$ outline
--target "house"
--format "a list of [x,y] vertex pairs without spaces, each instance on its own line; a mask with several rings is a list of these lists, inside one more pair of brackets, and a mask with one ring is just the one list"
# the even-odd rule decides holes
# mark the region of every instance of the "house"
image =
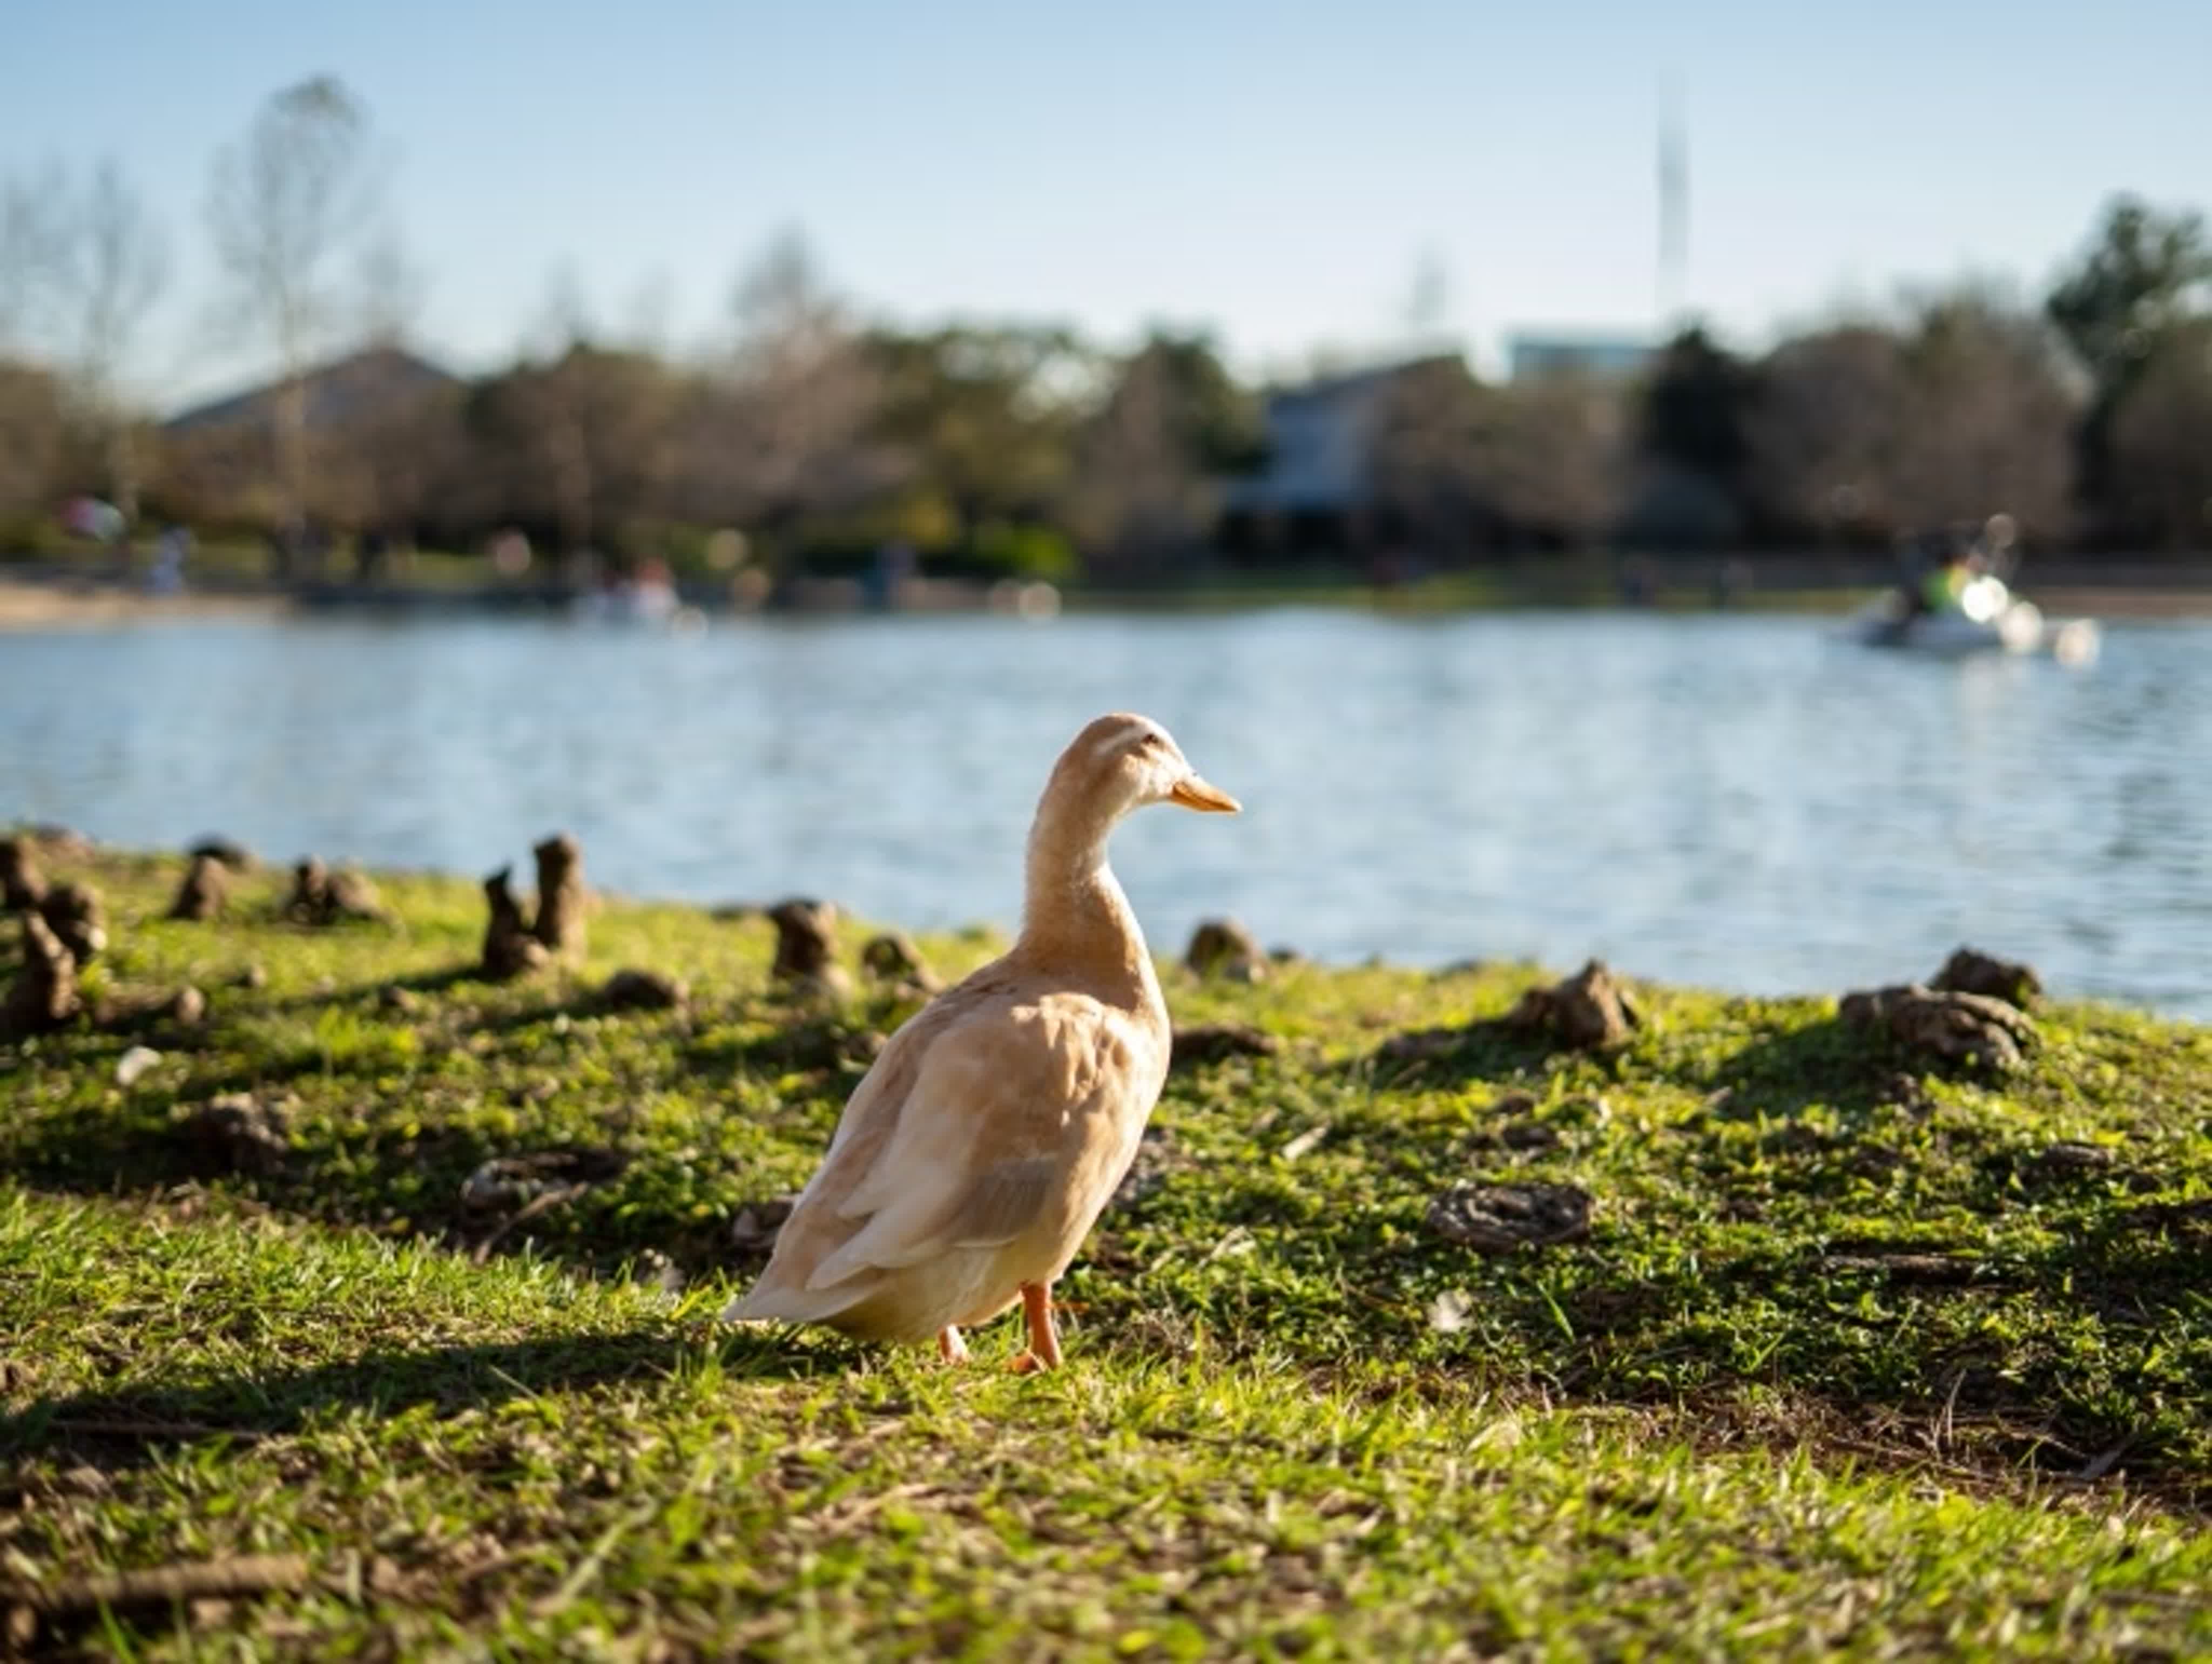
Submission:
[[1230,482],[1224,494],[1216,542],[1232,556],[1250,559],[1365,552],[1375,534],[1378,493],[1375,440],[1394,393],[1418,377],[1462,364],[1456,355],[1437,355],[1330,376],[1268,393],[1262,415],[1267,459],[1258,472]]
[[[191,407],[161,424],[167,462],[162,495],[172,513],[206,523],[283,526],[301,519],[339,526],[408,522],[421,512],[422,482],[438,463],[441,410],[458,402],[465,384],[441,367],[398,347],[377,345],[309,370],[295,383],[272,382]],[[288,393],[301,398],[300,474],[289,489],[282,437]]]
[[[305,398],[304,422],[310,433],[341,430],[430,392],[459,386],[458,378],[427,360],[392,345],[367,349],[306,372],[301,380]],[[266,431],[273,425],[285,385],[276,381],[196,405],[169,418],[162,426],[166,433],[179,437],[231,430]]]

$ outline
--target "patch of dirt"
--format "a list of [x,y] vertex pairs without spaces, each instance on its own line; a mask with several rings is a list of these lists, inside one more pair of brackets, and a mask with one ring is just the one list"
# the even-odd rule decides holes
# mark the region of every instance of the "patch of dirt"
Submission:
[[489,1159],[471,1173],[461,1187],[460,1199],[464,1210],[478,1214],[529,1205],[557,1193],[580,1193],[582,1189],[617,1178],[628,1168],[631,1157],[618,1151],[587,1146],[562,1145],[539,1151]]
[[283,1169],[291,1152],[287,1122],[282,1109],[264,1104],[248,1093],[222,1095],[179,1116],[177,1133],[207,1166],[216,1171],[270,1175]]
[[1273,1057],[1281,1050],[1280,1040],[1254,1026],[1236,1023],[1178,1026],[1172,1034],[1170,1071],[1179,1072],[1238,1057]]
[[1578,1187],[1537,1182],[1497,1185],[1469,1182],[1454,1186],[1431,1200],[1425,1218],[1430,1229],[1448,1240],[1492,1256],[1583,1240],[1589,1233],[1592,1198]]
[[596,1000],[601,1009],[612,1011],[681,1009],[688,1003],[690,993],[687,985],[680,980],[648,970],[627,969],[617,971],[600,989]]

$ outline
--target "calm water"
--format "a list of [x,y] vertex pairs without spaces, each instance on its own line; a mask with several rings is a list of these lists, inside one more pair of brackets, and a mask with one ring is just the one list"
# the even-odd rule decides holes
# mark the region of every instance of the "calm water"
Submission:
[[2034,961],[2061,989],[2212,1018],[2212,625],[2115,629],[2086,673],[2034,662],[1925,663],[1846,647],[1813,621],[1571,614],[1395,621],[1352,614],[1283,611],[1221,616],[1065,619],[1041,627],[989,617],[721,624],[689,639],[530,623],[210,625],[0,636],[0,817],[59,821],[126,846],[168,846],[222,829],[264,853],[483,872],[557,826],[583,838],[592,878],[611,889],[712,901],[817,893],[913,928],[1014,919],[1025,822],[1051,757],[1084,720],[1107,708],[1138,708],[1166,722],[1201,769],[1248,805],[1235,821],[1153,811],[1120,835],[1115,861],[1158,948],[1176,949],[1200,916],[1233,911],[1263,937],[1330,960],[1529,956],[1565,968],[1595,952],[1637,974],[1748,991],[1796,993],[1926,974],[1960,940]]

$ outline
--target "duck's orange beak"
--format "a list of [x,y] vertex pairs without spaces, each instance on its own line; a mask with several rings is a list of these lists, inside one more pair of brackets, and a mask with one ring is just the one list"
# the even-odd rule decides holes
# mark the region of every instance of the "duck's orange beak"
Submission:
[[1202,812],[1237,813],[1242,807],[1237,799],[1211,785],[1194,773],[1176,783],[1170,790],[1170,799],[1184,807]]

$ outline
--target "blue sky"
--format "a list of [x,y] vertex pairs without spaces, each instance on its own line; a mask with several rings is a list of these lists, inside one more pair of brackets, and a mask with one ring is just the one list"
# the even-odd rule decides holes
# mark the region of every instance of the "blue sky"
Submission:
[[1883,298],[1899,280],[1996,273],[2039,286],[2116,189],[2190,206],[2212,202],[2212,7],[2201,1],[1875,0],[1854,7],[1578,0],[1504,8],[1468,0],[1179,0],[1083,7],[989,0],[805,0],[788,4],[386,0],[373,7],[244,0],[18,0],[0,32],[9,70],[0,110],[0,170],[114,155],[168,221],[178,271],[146,379],[167,398],[219,384],[249,369],[196,326],[209,276],[202,218],[210,158],[270,91],[317,71],[337,74],[367,100],[391,155],[393,213],[428,280],[421,334],[465,365],[495,360],[544,315],[553,273],[565,264],[609,325],[626,324],[655,287],[679,343],[717,325],[736,270],[780,227],[802,226],[837,282],[872,313],[915,322],[957,313],[1062,319],[1124,339],[1153,320],[1212,325],[1246,367],[1287,365],[1317,346],[1379,351],[1398,335],[1419,262],[1431,257],[1449,276],[1447,325],[1483,356],[1516,326],[1648,329],[1655,314],[1655,134],[1662,83],[1678,87],[1691,155],[1690,301],[1744,344],[1845,301]]

